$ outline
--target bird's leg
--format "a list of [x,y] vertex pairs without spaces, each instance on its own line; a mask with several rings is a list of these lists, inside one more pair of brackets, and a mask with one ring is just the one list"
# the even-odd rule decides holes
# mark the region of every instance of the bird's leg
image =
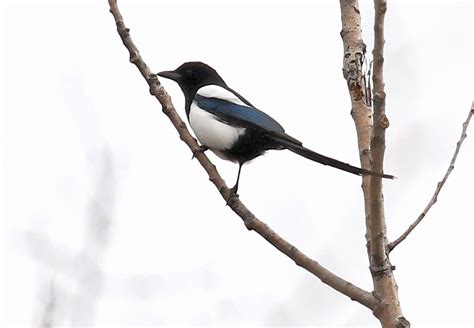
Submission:
[[198,148],[192,151],[193,155],[192,154],[192,159],[194,159],[196,154],[199,152],[204,152],[208,150],[210,148],[204,145],[200,145],[199,147],[198,145]]
[[241,171],[241,170],[243,163],[239,162],[239,166],[237,180],[235,184],[231,189],[232,192],[237,195],[238,188],[239,182]]

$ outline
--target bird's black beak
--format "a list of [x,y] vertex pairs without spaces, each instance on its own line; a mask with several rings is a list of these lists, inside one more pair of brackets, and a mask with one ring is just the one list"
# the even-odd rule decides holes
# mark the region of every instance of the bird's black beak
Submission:
[[174,71],[161,71],[163,72],[160,72],[156,75],[166,78],[176,81],[177,81],[181,78],[181,74],[177,73]]

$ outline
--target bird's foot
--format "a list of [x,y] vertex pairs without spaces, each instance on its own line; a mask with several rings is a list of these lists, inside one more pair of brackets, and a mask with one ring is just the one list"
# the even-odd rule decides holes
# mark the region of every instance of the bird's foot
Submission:
[[234,187],[229,189],[231,192],[228,197],[226,201],[226,206],[231,206],[231,202],[232,204],[234,200],[239,198],[239,194],[237,192],[237,187],[236,189],[234,185]]
[[230,191],[237,197],[239,197],[238,192],[237,194],[238,189],[238,185],[233,186],[235,187],[230,188]]
[[201,146],[197,146],[199,147],[191,152],[193,152],[192,159],[194,159],[197,153],[201,152],[202,153],[208,150],[210,148],[208,147],[203,145],[199,145]]
[[[237,183],[236,185],[229,189],[231,193],[229,199],[233,198],[231,197],[239,198],[239,194],[237,193],[237,189],[239,189],[239,185]],[[227,205],[229,205],[229,203],[227,200]]]

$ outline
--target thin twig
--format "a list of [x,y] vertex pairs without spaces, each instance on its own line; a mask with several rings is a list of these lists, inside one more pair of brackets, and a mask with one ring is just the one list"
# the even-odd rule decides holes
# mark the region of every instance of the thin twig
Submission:
[[455,151],[448,168],[442,180],[438,183],[434,193],[431,199],[423,211],[418,217],[399,238],[392,242],[388,246],[388,251],[390,252],[404,240],[407,238],[407,237],[423,219],[431,208],[437,201],[437,198],[441,190],[448,178],[454,168],[454,165],[463,142],[467,136],[466,132],[470,121],[472,116],[474,112],[474,103],[473,103],[470,110],[467,118],[463,125],[461,136],[457,143]]
[[155,96],[161,104],[163,111],[168,117],[178,132],[181,139],[186,143],[209,176],[209,178],[219,191],[224,199],[234,212],[242,219],[249,230],[253,230],[259,234],[280,251],[289,257],[299,266],[312,273],[324,283],[352,299],[373,310],[379,306],[379,301],[370,293],[354,285],[331,272],[314,260],[305,255],[294,246],[282,238],[267,225],[256,217],[228,188],[214,166],[203,152],[199,151],[199,146],[196,141],[189,132],[185,124],[177,113],[171,101],[171,99],[157,78],[145,63],[141,57],[129,34],[129,29],[125,27],[123,19],[117,6],[116,0],[108,0],[110,7],[110,11],[114,17],[118,32],[121,38],[123,43],[130,53],[130,61],[135,64],[149,85],[151,94]]

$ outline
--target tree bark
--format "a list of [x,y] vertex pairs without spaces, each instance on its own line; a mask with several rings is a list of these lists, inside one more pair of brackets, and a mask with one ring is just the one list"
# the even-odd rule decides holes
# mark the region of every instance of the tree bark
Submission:
[[[385,114],[385,96],[383,78],[383,53],[384,39],[383,32],[386,0],[375,0],[375,21],[374,30],[375,34],[374,51],[374,126],[372,122],[372,110],[365,79],[363,72],[363,67],[365,59],[366,47],[362,37],[360,12],[357,0],[340,0],[342,27],[341,36],[343,40],[344,52],[343,73],[346,80],[351,98],[352,109],[351,113],[355,123],[357,134],[360,159],[362,168],[382,173],[385,144],[385,129],[389,126]],[[409,327],[409,322],[403,317],[398,296],[397,286],[394,277],[393,270],[388,257],[385,219],[381,177],[364,176],[362,182],[362,188],[364,196],[367,249],[372,277],[375,297],[382,303],[372,311],[384,327]]]

